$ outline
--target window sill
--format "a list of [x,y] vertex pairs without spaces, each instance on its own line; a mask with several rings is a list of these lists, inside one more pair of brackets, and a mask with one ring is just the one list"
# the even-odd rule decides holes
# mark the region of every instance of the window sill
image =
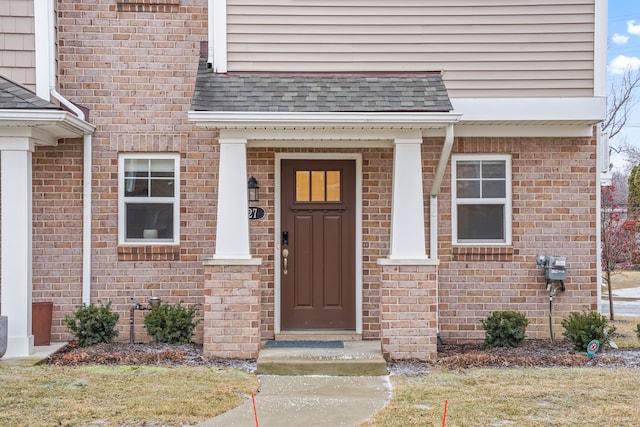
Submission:
[[118,261],[176,261],[180,259],[180,245],[164,245],[160,244],[152,245],[130,246],[126,246],[122,245],[117,247]]
[[458,261],[510,261],[513,259],[513,255],[517,252],[510,244],[506,246],[453,246],[452,251],[453,260]]

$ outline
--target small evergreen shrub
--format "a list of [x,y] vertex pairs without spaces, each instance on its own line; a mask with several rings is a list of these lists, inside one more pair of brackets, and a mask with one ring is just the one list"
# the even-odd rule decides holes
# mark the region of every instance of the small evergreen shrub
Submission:
[[89,346],[100,343],[111,343],[119,334],[116,329],[116,325],[119,318],[119,314],[111,312],[111,302],[106,305],[97,306],[93,304],[88,305],[84,304],[77,309],[72,316],[67,315],[64,320],[65,323],[78,342],[78,346],[83,347]]
[[636,334],[639,340],[640,340],[640,324],[637,324],[636,327]]
[[573,344],[576,351],[587,351],[587,347],[590,341],[594,340],[598,340],[601,345],[608,345],[609,335],[613,334],[616,328],[608,325],[608,321],[606,317],[596,312],[571,312],[568,317],[564,318],[561,323],[565,330],[563,334],[565,338],[569,339]]
[[483,344],[483,348],[500,347],[519,347],[524,341],[526,328],[529,322],[523,313],[515,311],[495,311],[490,314],[490,316],[482,321],[482,325],[486,332],[486,336]]
[[156,343],[184,344],[189,343],[193,335],[194,331],[200,320],[196,321],[194,319],[197,314],[197,309],[195,305],[188,308],[184,307],[180,304],[163,304],[158,307],[151,310],[146,316],[144,322],[148,333]]

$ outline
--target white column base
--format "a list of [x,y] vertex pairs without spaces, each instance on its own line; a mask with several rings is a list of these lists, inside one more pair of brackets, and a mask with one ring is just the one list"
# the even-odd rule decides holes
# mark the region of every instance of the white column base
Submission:
[[[9,336],[7,342],[7,350],[3,358],[4,359],[14,358],[21,357],[27,357],[33,354],[35,350],[34,343],[34,337],[35,336],[31,335],[26,337],[13,337]],[[11,323],[11,319],[9,319],[9,324]]]

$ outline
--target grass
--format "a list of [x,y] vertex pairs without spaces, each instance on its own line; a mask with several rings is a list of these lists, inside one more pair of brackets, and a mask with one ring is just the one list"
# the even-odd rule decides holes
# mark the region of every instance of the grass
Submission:
[[558,368],[539,369],[481,369],[458,372],[438,371],[423,377],[392,377],[394,390],[391,402],[364,426],[442,426],[444,403],[448,400],[446,426],[561,426],[592,425],[637,425],[640,413],[637,403],[637,388],[640,381],[640,369],[580,368],[576,369]]
[[623,348],[640,347],[640,340],[637,335],[637,325],[640,324],[640,317],[631,317],[615,316],[615,320],[609,323],[616,327],[614,342],[618,347]]
[[[615,271],[612,276],[612,289],[622,289],[629,288],[640,287],[640,271],[624,270],[626,271]],[[604,280],[605,285],[602,287],[606,289],[606,283]]]
[[49,426],[77,426],[81,425],[112,426],[161,425],[175,426],[196,423],[226,411],[238,405],[246,395],[257,390],[257,380],[255,376],[241,371],[206,367],[87,366],[80,367],[35,366],[31,367],[0,367],[0,426],[24,426],[28,425]]

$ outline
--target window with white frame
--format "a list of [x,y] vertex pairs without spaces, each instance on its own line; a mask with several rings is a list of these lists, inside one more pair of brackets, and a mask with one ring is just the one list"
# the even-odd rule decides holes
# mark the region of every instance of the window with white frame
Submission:
[[452,196],[453,244],[511,244],[511,157],[507,155],[453,155],[452,160]]
[[119,155],[119,242],[124,243],[177,243],[179,238],[179,154],[167,153],[129,153]]

